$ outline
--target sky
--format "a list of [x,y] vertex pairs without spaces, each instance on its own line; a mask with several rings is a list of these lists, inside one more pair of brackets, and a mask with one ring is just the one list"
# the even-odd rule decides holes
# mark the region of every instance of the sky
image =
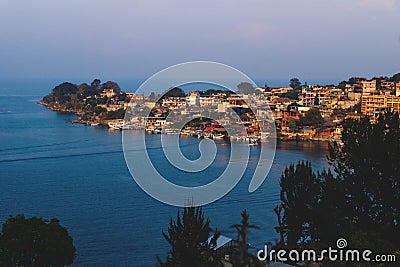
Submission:
[[163,0],[116,0],[112,1],[90,0],[0,0],[0,78],[86,78],[103,77],[144,79],[169,66],[187,61],[206,60],[224,63],[240,70],[254,79],[277,80],[288,80],[292,77],[298,77],[302,80],[326,80],[339,81],[354,76],[372,77],[378,75],[391,75],[400,71],[400,0],[283,0],[277,1],[261,0],[213,1]]

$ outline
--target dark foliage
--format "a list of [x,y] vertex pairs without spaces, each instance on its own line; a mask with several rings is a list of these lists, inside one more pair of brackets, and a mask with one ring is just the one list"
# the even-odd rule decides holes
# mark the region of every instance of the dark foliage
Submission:
[[368,118],[359,121],[353,120],[345,120],[341,143],[334,143],[330,145],[329,162],[334,169],[335,176],[329,170],[318,173],[314,173],[309,162],[303,162],[289,166],[284,172],[281,179],[281,204],[274,209],[278,219],[278,225],[275,229],[282,239],[275,246],[294,248],[325,248],[335,243],[338,238],[345,237],[349,242],[352,248],[370,249],[376,253],[393,253],[399,250],[400,244],[398,237],[400,233],[398,224],[399,220],[400,186],[399,188],[400,170],[398,163],[400,156],[400,121],[398,113],[386,113],[379,116],[377,124],[372,124]]
[[3,225],[0,237],[0,264],[3,259],[3,266],[51,266],[56,267],[72,264],[75,256],[75,248],[72,239],[69,235],[65,227],[62,227],[57,219],[53,219],[49,221],[34,217],[30,218],[25,218],[22,214],[8,219]]
[[344,125],[342,136],[343,146],[335,143],[330,146],[330,154],[329,159],[338,177],[343,183],[345,191],[346,205],[349,209],[348,215],[355,228],[365,231],[377,233],[385,239],[399,247],[400,243],[396,237],[400,236],[398,224],[400,217],[400,189],[399,185],[400,177],[400,168],[398,162],[400,158],[400,122],[398,113],[386,113],[379,116],[377,124],[371,124],[368,118],[362,119],[361,121],[347,120]]
[[104,83],[103,83],[101,88],[104,89],[112,89],[117,93],[121,92],[121,88],[119,87],[118,83],[112,81],[108,81]]
[[313,126],[317,128],[322,128],[325,122],[324,118],[322,117],[320,112],[319,109],[315,108],[311,108],[313,109],[308,110],[304,116],[300,118],[300,123],[305,126]]
[[220,234],[216,229],[209,243],[209,238],[213,232],[210,226],[210,220],[204,218],[204,214],[201,207],[193,207],[185,207],[182,213],[178,212],[175,222],[171,217],[167,233],[161,231],[164,237],[170,245],[170,251],[165,262],[162,262],[158,257],[159,264],[160,266],[171,267],[181,267],[192,266],[205,267],[220,266],[220,262],[213,257],[214,250],[213,249],[216,245],[216,241],[220,235]]
[[249,215],[246,209],[241,213],[241,223],[232,225],[231,228],[236,229],[237,233],[237,243],[238,241],[236,255],[234,255],[233,262],[233,267],[246,267],[259,266],[258,259],[253,255],[248,252],[249,241],[248,238],[248,231],[251,229],[259,229],[259,227],[255,225],[249,224]]
[[294,88],[293,89],[293,90],[297,90],[301,89],[301,83],[299,79],[297,78],[293,78],[291,79],[290,80],[290,87]]
[[243,94],[251,94],[255,93],[255,91],[253,85],[247,82],[243,82],[238,85],[237,86],[238,93]]

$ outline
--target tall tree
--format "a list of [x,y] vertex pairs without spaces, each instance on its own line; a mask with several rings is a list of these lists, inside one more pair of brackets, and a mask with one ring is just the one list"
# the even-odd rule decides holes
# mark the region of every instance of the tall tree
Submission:
[[394,74],[389,80],[393,82],[399,82],[400,80],[400,73],[396,73],[398,74]]
[[61,226],[56,218],[49,221],[34,217],[30,218],[25,218],[22,214],[8,219],[3,225],[0,237],[0,258],[5,260],[4,266],[62,266],[72,264],[75,256],[75,248],[72,239],[69,235],[66,228]]
[[91,87],[96,90],[100,90],[101,86],[101,80],[96,78],[96,79],[93,80],[91,84]]
[[290,79],[290,87],[291,87],[295,90],[299,90],[301,87],[301,83],[299,79],[297,78],[294,78]]
[[182,267],[191,266],[195,267],[212,266],[220,266],[220,263],[217,259],[213,258],[213,249],[216,245],[216,241],[221,234],[216,230],[214,232],[209,242],[209,238],[212,234],[212,230],[210,226],[210,220],[204,218],[204,214],[201,207],[196,207],[190,206],[183,209],[182,216],[179,210],[175,222],[171,217],[167,233],[162,230],[162,234],[169,244],[171,248],[165,263],[158,259],[160,265],[168,267]]
[[282,223],[285,230],[284,235],[286,239],[286,245],[290,248],[295,248],[306,242],[310,237],[310,226],[312,223],[311,219],[320,195],[320,185],[316,175],[313,172],[310,162],[301,161],[295,166],[292,164],[286,169],[282,175],[280,183],[281,188],[280,197],[283,210],[283,214]]
[[346,81],[341,81],[338,85],[338,89],[339,87],[342,91],[346,91],[345,90],[347,83]]
[[258,263],[254,256],[250,255],[248,252],[248,231],[251,229],[259,229],[259,227],[255,225],[249,224],[249,215],[246,209],[241,213],[242,219],[240,224],[235,224],[229,227],[236,229],[238,235],[237,239],[238,243],[238,256],[234,260],[234,266],[236,267],[253,266],[257,266]]
[[377,124],[372,124],[367,117],[360,121],[346,120],[343,127],[342,138],[342,144],[335,143],[330,146],[330,154],[329,159],[339,179],[342,180],[345,188],[346,206],[351,208],[349,216],[355,227],[368,233],[375,233],[399,247],[400,243],[396,236],[400,236],[399,224],[400,218],[400,191],[399,187],[400,177],[400,167],[398,163],[400,156],[400,122],[398,113],[387,112],[379,116]]
[[101,88],[104,89],[112,89],[117,93],[121,92],[121,88],[119,87],[118,83],[112,81],[108,81],[104,83],[103,83]]
[[238,85],[237,86],[238,92],[241,94],[253,94],[255,91],[253,85],[247,82],[243,82]]

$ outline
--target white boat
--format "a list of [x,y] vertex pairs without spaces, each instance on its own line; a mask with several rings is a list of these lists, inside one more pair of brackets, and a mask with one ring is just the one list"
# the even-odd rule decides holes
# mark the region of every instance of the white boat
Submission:
[[117,122],[109,122],[108,125],[109,129],[112,130],[122,130],[122,129],[125,125],[124,121],[119,121]]
[[218,140],[219,140],[223,139],[225,135],[221,134],[213,134],[213,139]]
[[169,135],[174,134],[179,134],[180,132],[179,130],[175,129],[166,129],[162,132],[165,132],[163,133]]

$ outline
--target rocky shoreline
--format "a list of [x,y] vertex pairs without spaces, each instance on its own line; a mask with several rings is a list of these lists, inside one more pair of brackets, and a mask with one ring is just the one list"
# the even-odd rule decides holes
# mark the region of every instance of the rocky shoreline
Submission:
[[72,120],[71,123],[74,124],[82,124],[86,126],[100,126],[109,128],[108,127],[108,122],[107,122],[103,120],[87,120],[83,119],[80,117],[83,113],[82,111],[78,111],[73,109],[68,109],[64,107],[57,105],[50,104],[43,101],[38,101],[37,104],[41,105],[52,111],[67,114],[72,114],[78,116],[77,118]]

